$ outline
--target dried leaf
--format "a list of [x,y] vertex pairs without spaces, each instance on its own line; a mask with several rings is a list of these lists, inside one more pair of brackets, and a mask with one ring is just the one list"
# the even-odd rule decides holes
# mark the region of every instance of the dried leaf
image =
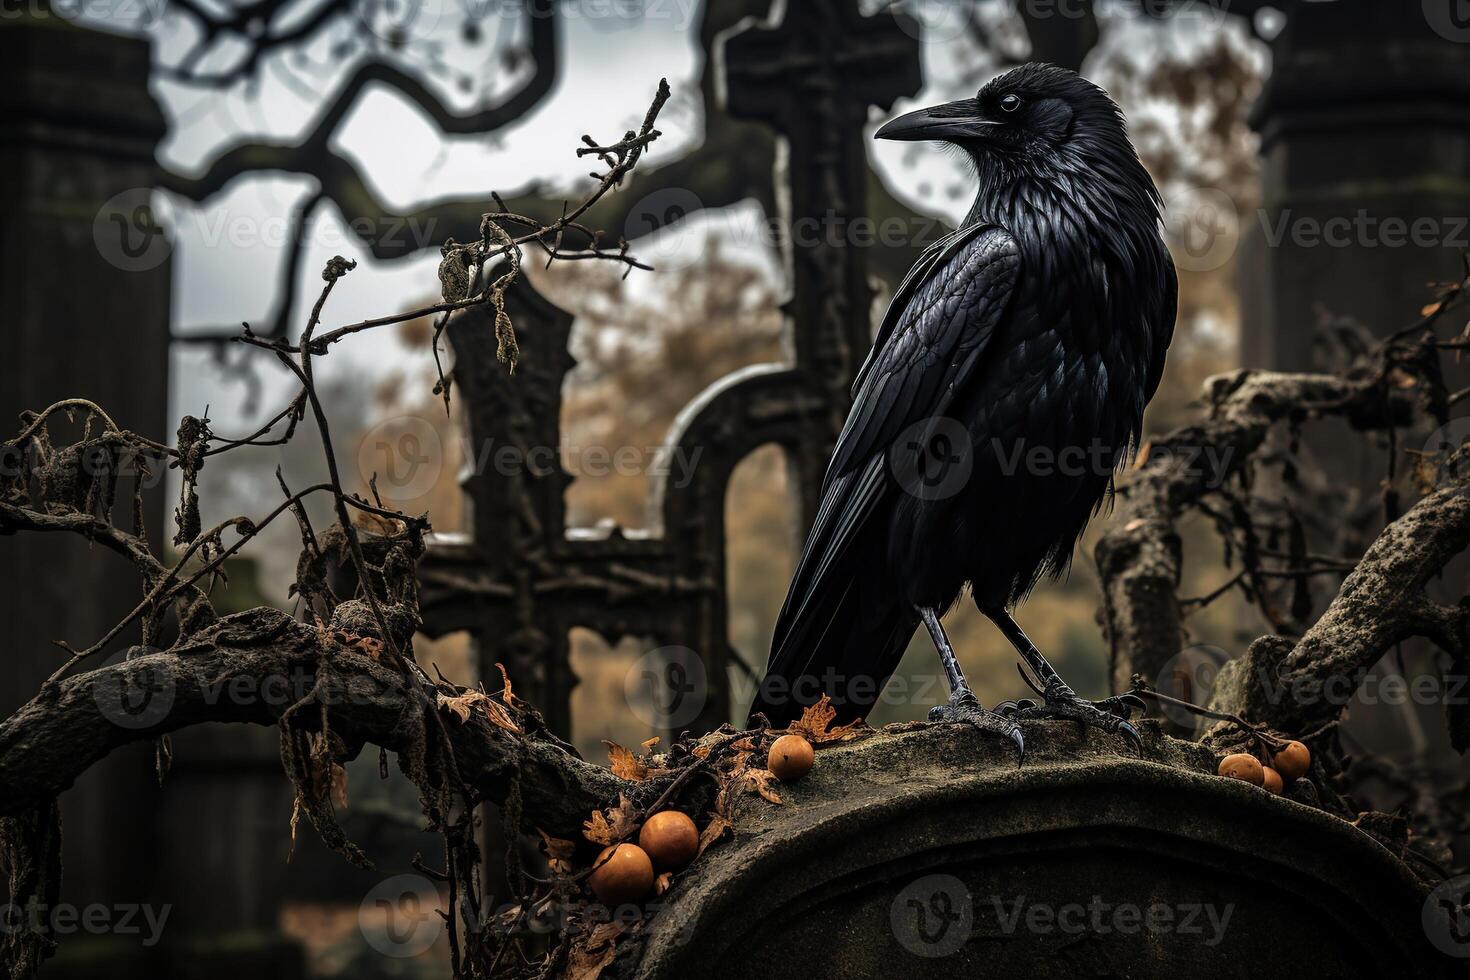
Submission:
[[814,745],[832,742],[848,741],[860,737],[866,733],[866,727],[861,719],[828,731],[831,722],[836,719],[836,710],[831,706],[829,697],[824,694],[819,702],[804,709],[801,718],[788,728],[788,732],[803,735]]
[[471,689],[453,697],[439,693],[438,706],[454,714],[462,724],[467,722],[477,707],[481,709],[488,720],[498,727],[519,734],[523,731],[504,706],[481,691]]
[[506,707],[493,699],[487,698],[484,704],[485,712],[491,723],[501,728],[518,734],[522,733],[522,729],[511,716]]
[[655,736],[644,741],[640,746],[645,754],[649,753],[660,741],[660,736]]
[[724,837],[733,830],[733,826],[725,816],[716,812],[712,812],[708,823],[700,835],[698,848],[696,856],[702,855],[707,848]]
[[1437,301],[1424,306],[1421,310],[1421,317],[1428,317],[1433,315],[1439,311],[1443,304]]
[[512,708],[516,706],[517,699],[513,693],[512,685],[505,667],[500,662],[495,665],[502,675],[503,685],[503,690],[501,694],[501,699],[506,706]]
[[584,824],[584,835],[588,840],[599,844],[610,845],[620,840],[636,827],[636,810],[624,795],[620,794],[618,804],[604,811],[594,811],[592,815]]
[[346,809],[348,805],[348,773],[344,766],[334,764],[331,769],[330,780],[330,794],[333,804],[340,809]]
[[566,980],[596,980],[612,962],[617,952],[616,941],[623,928],[619,921],[611,921],[599,925],[590,931],[577,937],[570,949],[565,974]]
[[454,697],[449,697],[440,692],[438,699],[438,707],[448,711],[456,716],[462,724],[467,722],[473,712],[474,706],[479,702],[490,700],[487,696],[476,690],[467,690],[463,693]]
[[671,887],[673,876],[671,872],[664,872],[656,877],[654,884],[654,893],[656,897],[661,897],[665,895]]
[[748,790],[757,794],[769,802],[778,805],[782,803],[781,797],[771,785],[775,778],[774,774],[770,771],[765,769],[747,769],[740,774],[739,779],[740,784]]
[[553,873],[560,875],[570,874],[573,868],[572,860],[575,852],[575,842],[552,837],[538,829],[538,833],[542,839],[542,849],[547,857],[549,865]]
[[638,782],[646,780],[649,774],[649,768],[637,758],[629,749],[609,740],[603,740],[603,744],[607,749],[610,761],[611,770],[614,775],[627,780]]

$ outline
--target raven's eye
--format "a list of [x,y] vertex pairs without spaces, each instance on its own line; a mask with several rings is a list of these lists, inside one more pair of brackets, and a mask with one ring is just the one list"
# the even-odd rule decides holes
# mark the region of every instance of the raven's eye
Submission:
[[1001,99],[999,104],[1003,111],[1008,113],[1012,113],[1016,111],[1021,107],[1022,101],[1019,96],[1012,94],[1008,94]]

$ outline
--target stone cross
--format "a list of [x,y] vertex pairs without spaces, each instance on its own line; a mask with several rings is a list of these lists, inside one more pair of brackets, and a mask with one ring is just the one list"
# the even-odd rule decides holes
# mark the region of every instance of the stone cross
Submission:
[[[742,24],[716,41],[731,112],[772,123],[786,139],[775,178],[785,207],[779,221],[792,294],[784,307],[794,340],[795,364],[748,367],[714,384],[681,412],[664,454],[691,468],[678,486],[654,477],[648,532],[568,532],[563,495],[571,477],[561,467],[559,422],[563,377],[575,364],[567,349],[572,319],[520,281],[507,298],[523,346],[519,369],[512,377],[495,361],[492,325],[483,313],[463,314],[448,330],[456,358],[456,389],[466,405],[472,455],[490,464],[462,481],[471,502],[471,534],[437,537],[422,565],[424,629],[432,636],[468,629],[477,642],[487,686],[499,683],[490,663],[505,662],[519,690],[542,710],[552,728],[565,736],[571,731],[569,629],[581,625],[616,643],[623,636],[653,637],[660,645],[628,676],[629,707],[651,710],[662,732],[709,731],[732,717],[729,692],[724,523],[725,494],[733,469],[751,451],[772,442],[786,449],[795,466],[805,518],[813,515],[821,473],[848,402],[848,388],[871,340],[870,291],[860,226],[868,174],[863,132],[872,103],[885,108],[921,86],[916,27],[889,14],[861,18],[854,0],[805,0],[789,8],[777,3],[770,22]],[[495,448],[506,448],[510,467],[497,466]]]

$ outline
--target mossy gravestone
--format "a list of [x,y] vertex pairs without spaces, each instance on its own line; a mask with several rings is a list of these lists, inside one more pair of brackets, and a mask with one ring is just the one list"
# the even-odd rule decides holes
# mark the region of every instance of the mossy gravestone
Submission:
[[949,726],[883,732],[861,742],[820,750],[810,776],[782,789],[783,806],[748,797],[738,805],[735,840],[715,846],[675,883],[639,945],[619,957],[614,975],[641,979],[919,976],[1209,978],[1278,976],[1355,977],[1463,975],[1450,930],[1425,931],[1429,889],[1377,841],[1336,817],[1214,774],[1214,758],[1200,747],[1151,735],[1144,760],[1118,754],[1121,744],[1058,722],[1027,725],[1028,759],[1020,770],[1005,747],[965,728]]

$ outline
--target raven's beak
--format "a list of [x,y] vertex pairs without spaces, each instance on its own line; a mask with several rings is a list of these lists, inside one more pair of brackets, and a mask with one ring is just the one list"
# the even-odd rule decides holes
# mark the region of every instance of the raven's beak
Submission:
[[943,140],[949,141],[979,137],[988,129],[1000,124],[985,117],[976,99],[966,99],[910,112],[888,122],[875,133],[875,138],[902,141]]

